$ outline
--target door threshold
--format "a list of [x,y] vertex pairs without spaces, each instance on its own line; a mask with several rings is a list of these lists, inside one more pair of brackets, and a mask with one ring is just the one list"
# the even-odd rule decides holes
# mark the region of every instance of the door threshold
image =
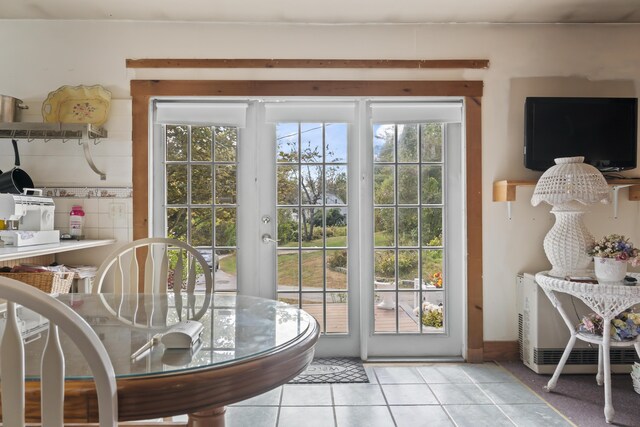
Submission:
[[441,357],[371,357],[363,361],[363,363],[464,363],[465,359],[460,356],[443,356]]

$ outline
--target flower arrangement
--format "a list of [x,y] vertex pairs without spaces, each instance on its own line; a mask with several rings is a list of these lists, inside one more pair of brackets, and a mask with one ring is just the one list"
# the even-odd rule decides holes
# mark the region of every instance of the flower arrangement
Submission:
[[443,282],[442,273],[440,272],[436,272],[431,275],[430,281],[429,281],[431,285],[435,286],[437,288],[442,288]]
[[[436,305],[425,301],[422,304],[422,316],[421,321],[424,326],[429,326],[437,328],[443,328],[443,305]],[[419,315],[419,307],[415,307],[414,312],[416,315]]]
[[589,256],[604,258],[612,258],[618,260],[630,262],[634,267],[640,264],[640,252],[625,236],[616,234],[610,234],[600,240],[596,241],[588,252]]
[[[625,341],[633,339],[640,333],[640,313],[636,313],[629,311],[625,311],[614,318],[611,325],[610,334],[612,338],[617,341]],[[581,331],[599,335],[603,335],[603,318],[593,312],[583,317],[578,329]]]

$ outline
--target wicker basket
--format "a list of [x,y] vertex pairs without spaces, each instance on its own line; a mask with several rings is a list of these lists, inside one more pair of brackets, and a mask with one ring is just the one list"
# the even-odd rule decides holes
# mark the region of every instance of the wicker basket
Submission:
[[71,272],[18,272],[16,273],[0,273],[0,276],[8,277],[9,278],[20,281],[37,288],[44,292],[52,294],[65,293],[69,292],[75,274]]

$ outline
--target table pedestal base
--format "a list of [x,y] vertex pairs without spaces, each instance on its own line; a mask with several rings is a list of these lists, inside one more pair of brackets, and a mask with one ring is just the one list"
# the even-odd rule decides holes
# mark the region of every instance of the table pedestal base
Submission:
[[188,415],[188,420],[187,427],[225,427],[225,416],[226,408],[223,406],[199,412],[193,413]]

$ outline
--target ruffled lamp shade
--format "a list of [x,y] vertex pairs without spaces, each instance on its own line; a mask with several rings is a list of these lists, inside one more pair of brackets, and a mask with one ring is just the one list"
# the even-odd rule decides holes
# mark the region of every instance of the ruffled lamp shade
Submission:
[[544,239],[544,251],[552,265],[550,275],[560,277],[585,274],[592,259],[587,252],[594,242],[594,238],[583,223],[583,216],[586,211],[586,205],[601,202],[608,203],[610,199],[610,189],[603,175],[595,167],[584,163],[584,157],[568,157],[555,159],[556,164],[543,173],[535,188],[531,202],[535,207],[543,201],[553,206],[551,211],[556,217],[556,222]]

